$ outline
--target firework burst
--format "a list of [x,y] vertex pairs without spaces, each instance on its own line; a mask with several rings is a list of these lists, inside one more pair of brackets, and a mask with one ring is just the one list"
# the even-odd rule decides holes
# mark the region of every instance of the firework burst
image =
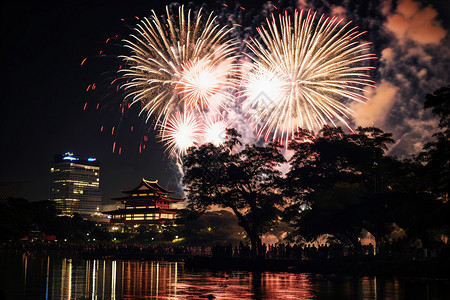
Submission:
[[167,151],[179,158],[189,147],[206,143],[222,144],[228,125],[226,108],[231,108],[232,92],[240,85],[239,98],[243,97],[243,110],[252,122],[259,137],[287,142],[299,128],[315,130],[329,123],[336,126],[340,123],[350,128],[348,120],[353,111],[345,104],[349,101],[365,102],[364,89],[373,86],[374,82],[370,79],[368,61],[376,57],[370,53],[369,43],[360,43],[361,34],[357,29],[337,18],[316,17],[316,13],[297,11],[291,17],[286,13],[267,20],[267,26],[258,28],[259,37],[246,44],[251,51],[248,63],[240,64],[237,52],[239,48],[235,32],[217,23],[213,14],[206,15],[200,10],[195,13],[180,6],[177,14],[171,14],[167,7],[165,17],[158,18],[155,13],[138,24],[134,35],[125,43],[131,54],[122,58],[127,62],[121,72],[127,81],[123,86],[127,93],[126,98],[131,104],[141,104],[141,114],[146,114],[148,120],[153,116],[160,137],[167,147]]
[[155,125],[165,128],[169,118],[177,112],[183,113],[184,106],[187,110],[195,110],[201,113],[212,108],[223,107],[223,102],[218,105],[214,102],[226,100],[229,94],[229,90],[234,84],[233,74],[236,67],[235,60],[236,41],[229,38],[229,29],[216,23],[213,13],[205,17],[201,9],[196,14],[189,10],[185,13],[184,6],[179,6],[178,15],[172,15],[166,7],[167,14],[164,19],[159,19],[154,11],[152,16],[141,21],[137,26],[135,34],[125,42],[132,54],[123,57],[127,65],[122,71],[127,81],[123,86],[127,92],[127,98],[134,104],[141,103],[141,114],[146,113],[148,121],[151,116],[155,116],[156,120]]
[[203,124],[203,130],[202,143],[211,143],[217,146],[223,143],[225,139],[226,135],[226,130],[229,126],[229,123],[224,120],[211,120],[207,118],[206,118]]
[[220,114],[225,105],[225,101],[230,100],[229,90],[223,88],[225,87],[230,88],[232,80],[229,75],[234,66],[235,65],[228,65],[230,62],[226,60],[213,65],[210,60],[203,59],[201,60],[196,60],[193,62],[186,63],[181,72],[180,79],[176,87],[176,90],[181,97],[181,102],[186,102],[189,107],[194,108],[199,112],[202,113],[206,111],[214,111]]
[[244,109],[254,123],[259,137],[263,135],[266,141],[270,138],[283,140],[287,142],[300,127],[311,130],[320,129],[323,125],[330,123],[336,126],[336,119],[349,128],[348,118],[353,112],[344,104],[347,100],[364,102],[364,87],[373,87],[373,82],[367,72],[372,68],[365,65],[367,61],[375,58],[375,54],[370,54],[369,43],[360,43],[358,39],[363,33],[358,32],[356,27],[351,28],[350,23],[345,24],[338,18],[326,18],[322,16],[316,21],[316,13],[295,11],[293,19],[286,13],[276,18],[273,14],[271,20],[267,20],[268,26],[258,28],[259,40],[254,39],[247,45],[253,54],[251,70],[243,78]]
[[161,141],[165,143],[166,147],[166,151],[168,151],[179,156],[185,154],[187,149],[195,145],[198,141],[202,139],[202,125],[197,119],[192,112],[185,112],[183,113],[177,112],[169,118],[164,127],[161,131]]

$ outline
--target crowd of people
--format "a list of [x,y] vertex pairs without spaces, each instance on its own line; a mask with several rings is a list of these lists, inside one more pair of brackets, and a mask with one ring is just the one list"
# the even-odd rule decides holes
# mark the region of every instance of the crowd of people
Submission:
[[[357,251],[353,248],[344,246],[341,244],[334,244],[330,245],[324,244],[320,245],[312,244],[295,244],[293,245],[281,243],[277,244],[262,245],[262,251],[259,255],[265,258],[274,259],[324,259],[334,257],[352,256],[357,254],[360,255],[373,255],[375,254],[373,245],[363,246]],[[250,246],[245,245],[241,242],[239,246],[225,245],[216,245],[211,248],[211,256],[226,257],[251,257],[252,254]]]
[[[178,259],[190,256],[205,256],[221,258],[233,257],[246,258],[252,257],[252,252],[250,246],[241,242],[237,245],[228,244],[226,245],[198,246],[163,244],[130,244],[110,242],[83,242],[73,243],[65,241],[42,241],[38,242],[24,241],[8,242],[0,245],[0,249],[24,252],[38,252],[61,253],[88,258],[94,258],[161,259]],[[320,245],[314,244],[288,244],[280,243],[276,244],[262,245],[262,250],[259,256],[269,259],[307,260],[316,259],[324,259],[349,256],[371,256],[375,255],[390,256],[400,255],[406,257],[424,259],[436,257],[442,254],[439,249],[435,249],[417,248],[408,250],[408,253],[398,253],[396,247],[386,248],[382,251],[373,247],[372,244],[361,246],[357,249],[339,244],[324,244]],[[407,249],[402,246],[401,249]]]

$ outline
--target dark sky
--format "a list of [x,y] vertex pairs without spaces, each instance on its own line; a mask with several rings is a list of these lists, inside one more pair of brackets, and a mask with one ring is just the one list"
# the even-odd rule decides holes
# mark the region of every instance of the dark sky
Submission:
[[[150,137],[146,150],[139,154],[138,149],[143,133],[136,129],[132,135],[129,130],[122,130],[114,137],[110,136],[112,127],[118,125],[116,98],[110,98],[112,103],[97,111],[95,105],[102,91],[93,96],[86,92],[86,87],[104,76],[103,72],[111,71],[112,67],[107,65],[113,59],[103,58],[98,55],[99,51],[104,50],[106,38],[127,32],[127,20],[132,20],[136,16],[147,16],[151,8],[162,10],[162,1],[157,8],[152,1],[96,1],[60,1],[51,3],[45,2],[32,4],[13,2],[6,11],[2,9],[2,43],[1,68],[2,84],[1,99],[2,103],[1,134],[2,141],[1,154],[1,181],[18,181],[22,183],[19,195],[31,200],[47,199],[48,193],[50,168],[54,154],[70,151],[80,155],[97,157],[101,164],[101,184],[105,199],[116,196],[119,191],[131,187],[139,182],[140,178],[157,179],[166,186],[173,173],[161,146]],[[112,153],[113,142],[119,138],[122,145],[122,155]],[[84,57],[89,57],[84,65],[80,65]],[[142,127],[138,118],[134,127]],[[84,112],[83,107],[87,100],[89,104]],[[100,129],[103,124],[106,128],[101,134]],[[114,53],[114,49],[109,49],[109,53]]]
[[[32,200],[48,199],[50,169],[54,154],[70,151],[83,156],[97,157],[101,164],[101,184],[104,200],[118,196],[122,190],[134,187],[142,177],[149,179],[158,179],[163,186],[175,189],[176,175],[175,168],[165,154],[162,146],[150,135],[144,151],[140,155],[138,150],[143,136],[143,122],[132,113],[120,123],[119,94],[109,94],[108,81],[113,73],[116,61],[111,56],[120,54],[116,46],[120,41],[116,38],[105,44],[107,39],[116,35],[125,36],[136,21],[135,16],[142,18],[149,15],[152,8],[161,16],[164,6],[171,1],[45,1],[33,4],[14,1],[1,10],[1,104],[2,110],[1,125],[0,182],[16,181],[21,183],[20,196]],[[430,8],[436,12],[426,10],[427,5],[411,0],[405,0],[404,10],[399,10],[391,2],[379,1],[372,5],[362,6],[356,1],[329,1],[321,0],[311,1],[301,0],[296,5],[320,9],[328,7],[324,12],[347,15],[371,31],[369,37],[380,36],[379,41],[372,41],[377,45],[380,63],[377,81],[382,91],[392,98],[387,105],[382,99],[367,106],[382,116],[375,124],[394,133],[399,142],[398,153],[409,153],[408,147],[420,148],[425,136],[429,136],[434,124],[429,115],[418,114],[423,96],[448,81],[448,67],[450,63],[450,53],[447,34],[449,5],[443,0],[435,0]],[[428,22],[443,30],[446,38],[438,37],[430,42],[421,40],[422,36],[430,36],[426,31]],[[418,29],[416,15],[430,18],[422,28]],[[414,90],[404,82],[420,73]],[[97,87],[96,91],[86,93],[86,87],[95,82]],[[251,5],[257,9],[263,9],[263,1]],[[439,66],[434,73],[428,66]],[[115,141],[117,145],[114,154],[111,147]],[[428,54],[433,59],[419,60]],[[400,102],[401,95],[405,98],[410,102]],[[249,1],[242,1],[246,7],[250,7]],[[114,137],[110,133],[114,125],[115,130]],[[412,15],[407,14],[415,4]],[[100,102],[100,108],[96,111],[96,104]],[[394,117],[386,115],[391,110]],[[79,65],[87,57],[84,66]],[[370,9],[378,12],[376,17]],[[440,59],[438,65],[433,57]],[[392,4],[386,8],[384,2]],[[447,70],[444,77],[441,70]],[[121,156],[117,153],[121,147]],[[412,64],[418,68],[411,69]],[[100,132],[101,125],[105,131]]]

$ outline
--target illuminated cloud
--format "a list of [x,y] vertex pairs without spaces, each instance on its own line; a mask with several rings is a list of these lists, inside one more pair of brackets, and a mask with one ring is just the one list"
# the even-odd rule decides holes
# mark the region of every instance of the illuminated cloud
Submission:
[[384,131],[393,133],[396,143],[390,148],[390,154],[404,156],[419,152],[423,144],[430,140],[432,135],[436,130],[436,121],[429,111],[423,111],[423,105],[426,94],[448,84],[450,80],[450,40],[448,33],[448,22],[442,22],[446,16],[444,11],[437,9],[427,2],[416,0],[390,0],[370,1],[363,4],[359,1],[353,0],[344,0],[339,2],[339,6],[333,5],[331,0],[297,0],[297,8],[311,8],[329,15],[343,17],[347,20],[352,20],[363,30],[368,32],[362,37],[372,42],[379,58],[375,77],[377,89],[373,90],[368,90],[366,95],[369,99],[366,104],[350,104],[355,113],[354,125],[369,126],[375,125]]
[[347,17],[347,10],[342,6],[332,6],[331,11],[331,15],[342,19],[346,19]]
[[368,95],[369,100],[365,104],[358,103],[354,103],[352,106],[356,116],[356,124],[363,127],[368,126],[374,126],[381,127],[385,124],[385,120],[388,115],[387,112],[389,112],[397,99],[398,99],[397,95],[399,88],[395,86],[391,83],[387,81],[382,80],[377,89]]
[[385,26],[389,30],[394,33],[399,42],[403,43],[408,40],[411,40],[420,44],[438,44],[443,40],[446,35],[446,30],[442,28],[436,18],[438,14],[436,10],[430,6],[422,8],[420,3],[410,0],[403,0],[400,1],[394,14],[388,16]]
[[297,0],[297,8],[300,9],[315,9],[313,3],[309,2],[311,1],[305,0]]
[[436,129],[436,121],[429,112],[423,110],[424,95],[430,93],[436,89],[447,84],[450,79],[448,72],[450,65],[450,54],[449,47],[445,45],[448,41],[447,31],[442,27],[436,10],[430,6],[423,7],[421,3],[411,0],[401,0],[393,10],[389,5],[382,6],[383,13],[387,15],[383,25],[385,31],[394,35],[386,47],[381,53],[379,73],[382,80],[380,86],[386,81],[397,88],[396,100],[390,109],[386,110],[382,129],[393,133],[397,143],[390,149],[390,154],[403,155],[410,155],[420,151],[424,143],[430,139],[432,134]]

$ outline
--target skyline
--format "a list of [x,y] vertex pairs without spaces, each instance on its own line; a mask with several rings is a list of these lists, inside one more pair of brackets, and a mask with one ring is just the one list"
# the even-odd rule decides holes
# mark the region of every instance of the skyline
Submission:
[[[125,32],[135,16],[141,17],[148,16],[152,8],[160,15],[164,14],[163,6],[169,3],[154,4],[139,2],[129,4],[105,2],[76,4],[72,2],[52,7],[48,4],[22,10],[19,4],[15,9],[22,13],[14,14],[14,8],[2,17],[2,29],[10,47],[2,47],[3,83],[6,83],[2,101],[6,116],[2,121],[2,136],[6,142],[2,150],[2,170],[1,181],[25,181],[19,195],[30,200],[42,200],[48,198],[48,193],[51,162],[55,154],[69,151],[85,156],[96,156],[101,164],[101,181],[104,201],[120,194],[120,190],[130,188],[141,178],[158,179],[163,186],[170,188],[176,183],[175,168],[164,152],[163,145],[155,140],[155,131],[149,135],[146,149],[139,155],[139,144],[146,127],[138,117],[123,118],[118,137],[111,137],[112,126],[117,126],[117,111],[107,105],[96,111],[94,102],[86,94],[86,88],[101,77],[101,73],[113,70],[106,61],[98,58],[99,52],[104,50],[105,41],[112,36]],[[299,2],[297,7],[314,8],[321,6],[324,12],[353,19],[355,24],[369,31],[367,39],[372,41],[378,57],[376,79],[378,87],[365,107],[355,107],[361,124],[378,126],[386,132],[393,132],[398,143],[391,148],[391,154],[408,155],[421,149],[421,145],[435,128],[436,122],[429,112],[423,113],[422,108],[425,95],[448,83],[449,77],[447,70],[450,65],[449,22],[445,17],[449,10],[444,1],[434,1],[432,6],[417,5],[417,1],[406,0],[400,8],[387,8],[386,0],[365,9],[368,16],[353,17],[365,8],[350,9],[355,3],[349,1],[344,5],[332,5],[329,1]],[[113,143],[120,138],[121,155],[112,152]],[[386,19],[377,19],[379,15],[369,15],[376,10]],[[375,28],[383,28],[386,32],[375,32]],[[135,129],[132,133],[128,130],[132,125]],[[81,62],[87,57],[86,63],[81,66]],[[104,132],[100,132],[101,125],[105,127]],[[110,103],[118,100],[114,96]],[[83,110],[87,100],[88,106]]]

